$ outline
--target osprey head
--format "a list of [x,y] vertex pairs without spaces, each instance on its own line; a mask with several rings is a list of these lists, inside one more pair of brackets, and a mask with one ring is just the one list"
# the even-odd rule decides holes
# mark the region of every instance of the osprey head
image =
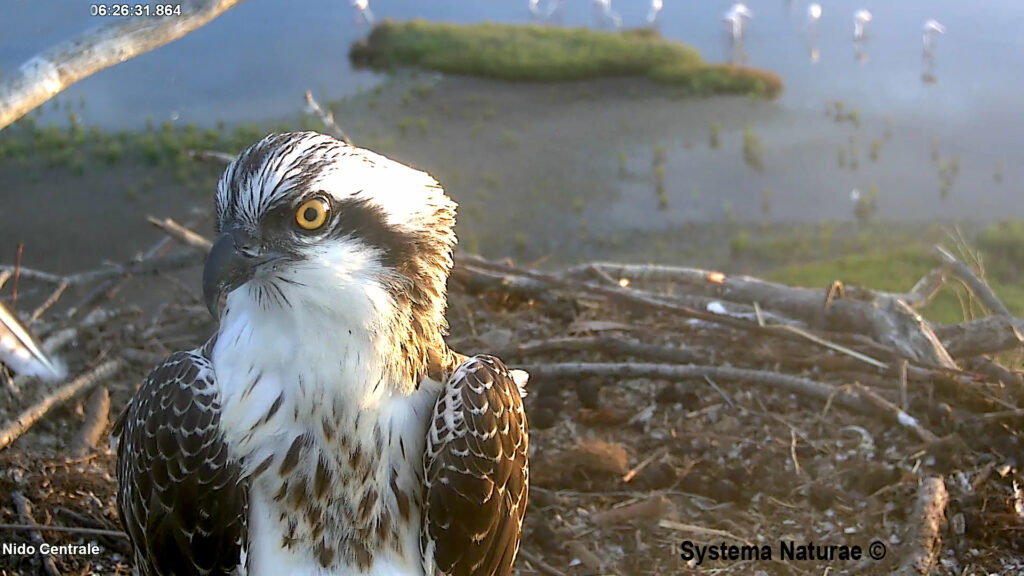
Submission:
[[382,294],[396,310],[422,315],[429,324],[443,324],[445,282],[453,260],[455,204],[430,175],[314,131],[270,135],[240,154],[225,170],[216,192],[216,239],[204,266],[203,293],[212,314],[219,319],[227,301],[243,298],[263,311],[275,308],[323,311],[345,306],[348,295]]

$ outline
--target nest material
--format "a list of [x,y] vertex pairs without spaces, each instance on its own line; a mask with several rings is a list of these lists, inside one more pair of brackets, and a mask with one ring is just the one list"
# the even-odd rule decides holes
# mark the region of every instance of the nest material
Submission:
[[[1024,551],[1020,462],[1023,388],[1012,354],[1020,348],[1019,320],[1002,313],[954,326],[932,326],[914,312],[947,276],[972,274],[939,254],[941,267],[906,295],[861,290],[803,290],[700,270],[596,264],[546,274],[461,254],[450,287],[451,344],[462,353],[494,353],[532,373],[526,404],[532,432],[532,489],[517,574],[711,574],[905,574],[1020,573]],[[171,292],[155,305],[107,301],[112,286],[141,282],[154,271],[173,279],[172,268],[201,263],[204,243],[192,238],[189,250],[162,256],[152,249],[141,262],[66,278],[28,271],[27,278],[85,293],[72,307],[42,313],[34,327],[54,348],[60,337],[79,389],[16,380],[7,384],[0,422],[9,435],[0,457],[0,523],[55,525],[85,529],[66,533],[2,528],[4,543],[98,543],[100,555],[1,556],[0,573],[129,574],[129,552],[115,516],[113,457],[94,432],[120,411],[148,369],[169,352],[200,345],[216,327],[186,282],[162,282]],[[772,560],[684,560],[681,543],[770,547]],[[787,561],[780,557],[780,542],[861,546],[864,559]],[[885,558],[873,561],[865,556],[875,540],[886,546]]]

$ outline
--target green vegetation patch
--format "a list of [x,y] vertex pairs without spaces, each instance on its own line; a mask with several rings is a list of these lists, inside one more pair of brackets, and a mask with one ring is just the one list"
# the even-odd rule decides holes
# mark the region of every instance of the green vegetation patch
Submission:
[[413,20],[405,22],[385,21],[377,25],[366,39],[353,45],[350,55],[354,64],[381,69],[408,66],[424,68],[450,74],[476,76],[508,81],[552,82],[592,79],[606,77],[645,77],[662,84],[677,88],[687,95],[740,94],[774,97],[782,91],[782,82],[776,74],[751,68],[705,63],[699,53],[691,47],[663,39],[653,30],[633,30],[609,32],[586,29],[488,23],[468,25]]

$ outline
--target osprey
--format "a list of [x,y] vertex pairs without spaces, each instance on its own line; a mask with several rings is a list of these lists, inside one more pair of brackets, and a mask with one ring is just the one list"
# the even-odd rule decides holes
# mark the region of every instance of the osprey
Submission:
[[445,345],[446,283],[453,260],[455,205],[429,175],[315,132],[270,135],[238,156],[225,170],[216,192],[217,238],[204,264],[203,289],[209,308],[220,321],[218,332],[200,349],[175,353],[151,372],[116,423],[119,515],[132,544],[137,571],[144,576],[176,574],[472,576],[510,575],[517,552],[528,493],[528,429],[522,402],[526,373],[511,371],[493,356],[463,357]]

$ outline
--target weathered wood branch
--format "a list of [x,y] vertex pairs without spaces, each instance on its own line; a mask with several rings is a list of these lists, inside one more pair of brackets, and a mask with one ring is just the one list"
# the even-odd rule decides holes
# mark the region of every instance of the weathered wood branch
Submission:
[[937,325],[934,331],[951,355],[959,358],[990,354],[1021,348],[1024,344],[1024,330],[1022,330],[1020,320],[997,316],[990,317],[949,325]]
[[0,81],[0,129],[7,126],[76,82],[97,72],[169,43],[203,26],[238,3],[241,0],[184,0],[181,4],[182,12],[181,16],[127,18],[107,23],[54,46],[28,60],[16,71],[5,75]]
[[317,116],[332,135],[349,145],[353,145],[353,142],[340,126],[336,122],[332,111],[324,109],[316,100],[313,96],[311,91],[307,90],[305,93],[305,99],[308,110]]
[[942,542],[941,535],[945,520],[945,511],[949,496],[943,480],[941,476],[925,478],[920,487],[914,516],[917,521],[912,537],[906,540],[913,547],[912,552],[905,557],[898,570],[893,573],[897,576],[928,576],[937,565]]
[[[22,276],[26,278],[58,285],[65,282],[70,286],[86,285],[128,276],[150,274],[171,271],[201,264],[206,254],[196,250],[184,250],[141,260],[137,260],[124,264],[86,271],[66,276],[62,276],[47,272],[25,268],[20,269]],[[0,265],[0,271],[14,268],[8,265]]]
[[975,274],[967,264],[957,258],[944,247],[937,245],[933,247],[933,255],[958,279],[971,291],[992,314],[1005,317],[1012,318],[1012,314],[1005,305],[994,293],[989,285]]
[[211,248],[212,242],[207,238],[170,218],[158,219],[151,216],[147,216],[147,221],[164,231],[166,234],[184,245],[207,251]]
[[105,386],[101,386],[92,393],[86,405],[85,414],[85,421],[72,440],[70,447],[70,458],[81,458],[87,455],[99,442],[109,422],[110,398],[108,390]]

